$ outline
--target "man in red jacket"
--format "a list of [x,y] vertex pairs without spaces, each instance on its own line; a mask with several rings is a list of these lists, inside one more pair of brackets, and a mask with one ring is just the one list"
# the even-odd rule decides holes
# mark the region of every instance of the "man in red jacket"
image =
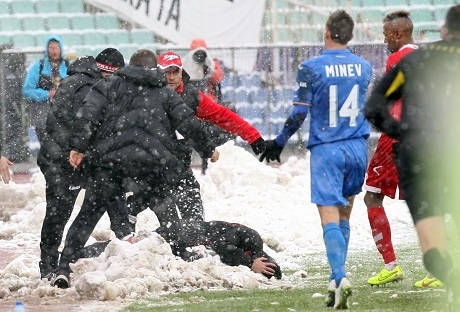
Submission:
[[[228,108],[218,104],[212,100],[195,86],[189,82],[190,77],[183,69],[182,61],[180,56],[174,52],[169,51],[162,54],[158,57],[158,67],[164,71],[167,79],[168,86],[176,91],[182,98],[187,105],[195,111],[196,115],[200,120],[207,121],[235,135],[239,136],[250,144],[255,155],[262,153],[265,148],[265,142],[258,130]],[[181,186],[176,189],[177,193],[175,197],[176,202],[183,220],[204,220],[204,212],[200,192],[200,186],[193,173],[190,167],[192,150],[189,144],[185,140],[181,140],[183,149],[178,157],[190,169],[183,176],[181,180]],[[127,198],[130,218],[133,222],[137,214],[146,208],[136,204],[136,196],[131,196]],[[223,143],[218,136],[214,137],[210,132],[213,141],[219,146]]]

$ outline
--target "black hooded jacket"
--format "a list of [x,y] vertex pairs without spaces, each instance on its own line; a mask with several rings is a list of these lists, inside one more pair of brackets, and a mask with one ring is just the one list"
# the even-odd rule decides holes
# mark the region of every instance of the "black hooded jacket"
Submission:
[[101,77],[100,71],[97,67],[95,60],[91,55],[79,58],[67,68],[67,73],[69,76],[62,81],[54,98],[46,123],[47,136],[42,143],[37,160],[39,166],[49,163],[60,163],[68,165],[69,149],[69,141],[71,136],[73,124],[77,112],[83,104],[83,100],[88,93],[93,84],[97,82]]
[[215,145],[209,139],[202,125],[196,118],[193,111],[185,104],[177,93],[167,87],[166,79],[163,72],[155,69],[148,70],[138,66],[128,66],[117,71],[112,77],[103,79],[96,83],[85,99],[84,105],[79,111],[74,127],[74,135],[71,141],[71,149],[84,153],[91,166],[120,169],[126,177],[148,176],[153,175],[159,179],[166,178],[167,183],[177,179],[179,174],[186,169],[176,156],[177,146],[176,130],[193,142],[193,146],[202,157],[211,158]]

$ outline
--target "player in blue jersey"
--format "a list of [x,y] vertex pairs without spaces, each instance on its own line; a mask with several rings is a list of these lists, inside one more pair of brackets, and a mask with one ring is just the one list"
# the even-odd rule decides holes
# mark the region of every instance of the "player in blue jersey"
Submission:
[[367,142],[370,132],[370,127],[363,113],[367,90],[372,74],[372,68],[369,62],[353,54],[347,47],[347,43],[352,39],[354,23],[350,15],[341,9],[331,14],[327,21],[324,35],[325,49],[321,55],[301,63],[297,77],[293,103],[294,107],[281,132],[274,140],[266,141],[266,149],[259,161],[280,161],[280,155],[289,138],[298,130],[310,111],[310,129],[307,147],[310,151],[311,191],[311,201],[317,205],[322,225],[327,257],[332,271],[326,298],[326,305],[339,309],[346,309],[348,305],[347,301],[352,292],[351,285],[346,276],[345,265],[350,234],[349,220],[355,195],[361,192],[365,176],[368,158]]

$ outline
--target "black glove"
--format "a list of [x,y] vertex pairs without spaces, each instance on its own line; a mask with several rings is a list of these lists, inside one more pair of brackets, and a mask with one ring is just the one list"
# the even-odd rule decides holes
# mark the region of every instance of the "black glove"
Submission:
[[268,164],[271,161],[278,160],[276,161],[280,162],[280,156],[283,149],[283,147],[278,145],[275,141],[276,140],[269,140],[265,141],[265,150],[261,156],[259,160],[262,163],[265,158]]
[[260,138],[251,144],[251,147],[255,155],[258,155],[264,152],[266,147],[265,144],[265,142],[263,138]]

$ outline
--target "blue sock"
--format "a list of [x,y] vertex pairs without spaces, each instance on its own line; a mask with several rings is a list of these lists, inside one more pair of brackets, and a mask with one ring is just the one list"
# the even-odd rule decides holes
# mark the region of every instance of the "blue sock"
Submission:
[[346,245],[344,237],[337,223],[332,222],[327,224],[323,228],[323,236],[326,248],[326,252],[328,260],[330,266],[332,271],[332,276],[334,277],[337,286],[339,285],[341,280],[345,275],[344,261],[345,255]]
[[346,247],[345,245],[344,264],[346,261],[346,260],[348,248],[350,237],[350,224],[348,220],[341,219],[339,225],[341,231],[345,240]]

